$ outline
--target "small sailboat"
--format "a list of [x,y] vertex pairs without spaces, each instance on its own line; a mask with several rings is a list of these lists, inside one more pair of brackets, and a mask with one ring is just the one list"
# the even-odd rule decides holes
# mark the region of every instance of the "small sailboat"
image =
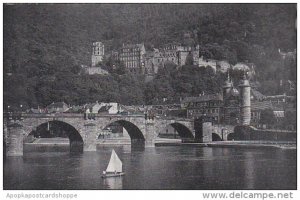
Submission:
[[122,162],[119,158],[114,150],[112,150],[112,152],[110,160],[107,168],[105,172],[104,170],[103,173],[102,178],[115,177],[122,176],[126,174],[123,172],[122,171]]

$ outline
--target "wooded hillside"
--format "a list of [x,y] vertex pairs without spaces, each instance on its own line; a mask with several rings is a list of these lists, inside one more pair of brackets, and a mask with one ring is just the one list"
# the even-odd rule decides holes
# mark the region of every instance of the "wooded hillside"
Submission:
[[201,53],[207,58],[227,60],[231,63],[246,61],[256,63],[257,79],[261,84],[260,90],[267,94],[274,94],[279,93],[278,86],[280,80],[291,80],[296,81],[296,63],[283,63],[278,51],[293,51],[296,47],[296,31],[295,27],[296,11],[296,4],[14,4],[4,4],[4,73],[13,72],[12,76],[4,76],[4,100],[5,106],[22,104],[29,107],[40,105],[46,105],[54,101],[64,101],[71,104],[76,104],[95,101],[116,101],[126,104],[137,104],[154,103],[156,97],[162,92],[167,91],[166,96],[170,97],[186,95],[196,95],[199,91],[216,92],[223,80],[224,76],[212,74],[210,81],[205,81],[205,74],[196,69],[195,73],[191,73],[192,66],[186,70],[174,72],[168,78],[169,82],[159,76],[149,83],[144,83],[143,77],[126,74],[121,76],[113,75],[105,77],[97,75],[93,76],[78,75],[81,64],[91,65],[91,44],[95,41],[104,41],[106,53],[119,47],[124,43],[137,43],[144,42],[148,50],[172,42],[201,45]]

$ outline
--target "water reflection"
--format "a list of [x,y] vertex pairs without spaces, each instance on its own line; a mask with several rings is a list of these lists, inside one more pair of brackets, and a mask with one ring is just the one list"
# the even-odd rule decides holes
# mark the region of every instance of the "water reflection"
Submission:
[[244,174],[245,180],[245,189],[249,189],[254,187],[255,183],[255,160],[254,162],[255,157],[252,152],[245,152],[244,154],[246,159],[245,160],[243,168],[245,169],[245,176]]
[[[127,145],[124,146],[104,147],[99,148],[94,152],[85,152],[82,154],[71,154],[68,152],[41,152],[25,153],[23,157],[8,157],[4,164],[4,189],[296,189],[296,150],[266,149],[248,149],[196,147],[197,146],[180,146],[166,147],[146,148],[142,151],[136,150]],[[107,167],[110,157],[112,149],[116,151],[123,164],[124,171],[127,176],[101,179],[102,172]]]
[[104,178],[103,180],[103,184],[106,190],[107,189],[111,189],[118,190],[123,189],[123,177],[111,177],[107,178]]

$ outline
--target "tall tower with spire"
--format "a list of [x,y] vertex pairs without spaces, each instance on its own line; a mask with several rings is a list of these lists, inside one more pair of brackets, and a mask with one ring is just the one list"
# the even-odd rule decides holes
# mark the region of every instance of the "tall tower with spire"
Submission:
[[240,121],[241,125],[250,125],[251,115],[251,104],[250,97],[251,87],[248,79],[247,78],[246,73],[244,73],[241,81],[239,85],[240,91]]

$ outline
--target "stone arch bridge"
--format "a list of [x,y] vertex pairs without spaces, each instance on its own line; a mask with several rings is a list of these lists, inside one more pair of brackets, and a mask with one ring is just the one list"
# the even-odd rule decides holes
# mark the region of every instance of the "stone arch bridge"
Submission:
[[[68,135],[70,142],[70,147],[75,146],[82,145],[83,151],[96,151],[97,139],[102,130],[112,123],[116,122],[126,129],[132,141],[136,141],[143,142],[146,147],[154,146],[155,142],[159,133],[169,125],[175,128],[182,140],[183,141],[194,141],[195,137],[194,122],[192,119],[173,118],[146,118],[145,115],[110,115],[96,114],[90,119],[85,117],[84,114],[65,113],[45,114],[28,114],[22,113],[15,118],[12,113],[4,114],[4,137],[6,145],[6,151],[7,155],[23,155],[23,143],[25,138],[33,131],[37,130],[38,127],[49,122],[55,122],[67,126],[73,133]],[[217,127],[212,127],[201,130],[202,138],[206,138],[200,142],[210,142],[212,139],[212,134],[216,134],[223,138],[222,131],[219,131]]]
[[7,147],[7,155],[23,155],[23,140],[33,131],[37,130],[38,127],[46,123],[53,121],[58,122],[61,124],[68,126],[74,130],[73,134],[69,135],[70,145],[82,142],[84,151],[95,151],[96,147],[97,139],[102,130],[112,123],[116,122],[125,128],[130,136],[131,140],[138,140],[144,142],[146,147],[153,146],[159,132],[169,125],[173,126],[182,138],[194,138],[193,124],[192,120],[182,119],[159,119],[155,118],[151,119],[146,119],[144,115],[102,115],[98,114],[94,115],[92,119],[85,119],[83,114],[56,113],[54,114],[23,114],[18,118],[9,115],[4,117],[4,131]]

